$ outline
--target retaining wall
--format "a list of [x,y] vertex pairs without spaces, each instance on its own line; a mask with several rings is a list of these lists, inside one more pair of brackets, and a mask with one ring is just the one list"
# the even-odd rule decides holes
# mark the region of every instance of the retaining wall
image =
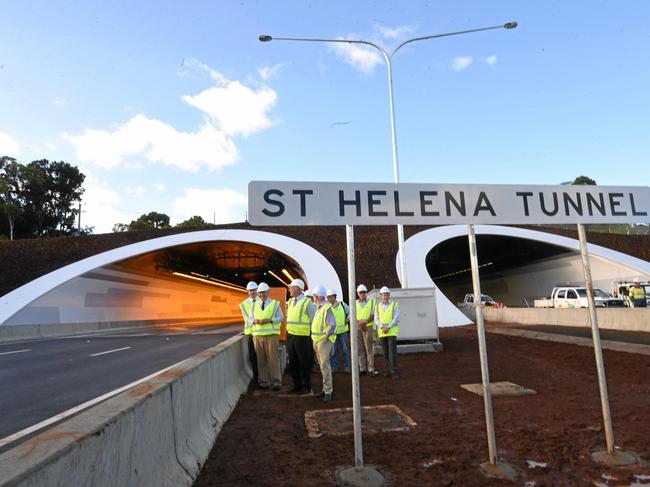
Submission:
[[86,485],[97,487],[132,486],[188,486],[193,483],[214,444],[217,435],[247,387],[252,375],[248,360],[248,350],[243,336],[238,335],[193,357],[158,376],[106,401],[27,441],[0,456],[0,486],[17,486],[26,487]]
[[[484,308],[483,313],[485,321],[527,325],[546,325],[580,327],[589,327],[588,309],[522,308]],[[599,328],[626,331],[650,331],[650,308],[598,308],[597,313]],[[474,309],[463,311],[475,322]]]

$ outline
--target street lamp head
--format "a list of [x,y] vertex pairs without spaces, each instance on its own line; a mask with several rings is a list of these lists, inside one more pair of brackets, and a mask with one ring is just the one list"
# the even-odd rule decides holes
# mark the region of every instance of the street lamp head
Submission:
[[506,29],[515,29],[518,25],[519,24],[516,21],[505,23],[503,27]]
[[260,35],[259,37],[259,41],[264,42],[269,42],[272,40],[272,36],[268,35]]

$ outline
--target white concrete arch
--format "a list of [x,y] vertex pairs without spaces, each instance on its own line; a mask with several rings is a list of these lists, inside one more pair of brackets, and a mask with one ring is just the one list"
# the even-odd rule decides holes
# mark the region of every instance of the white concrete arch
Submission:
[[182,233],[143,241],[110,250],[73,263],[47,274],[24,285],[0,298],[0,326],[7,323],[10,318],[36,300],[59,286],[95,269],[135,256],[162,249],[192,243],[220,241],[236,241],[257,244],[273,249],[288,256],[299,263],[305,273],[306,280],[313,286],[319,284],[334,288],[342,296],[342,288],[338,275],[328,260],[318,251],[312,247],[295,239],[274,233],[252,230],[223,229]]
[[[467,235],[467,225],[450,225],[425,230],[409,238],[405,243],[406,260],[408,281],[408,287],[435,287],[434,283],[426,268],[426,256],[432,248],[446,240],[457,237]],[[489,225],[475,225],[475,234],[480,235],[498,235],[538,241],[574,250],[579,251],[579,241],[574,239],[544,232],[513,227]],[[591,256],[608,260],[634,270],[636,274],[650,276],[650,262],[616,251],[598,245],[588,244],[588,250]],[[458,326],[472,323],[441,291],[437,290],[437,305],[439,326]],[[399,276],[399,252],[395,264],[397,273]]]

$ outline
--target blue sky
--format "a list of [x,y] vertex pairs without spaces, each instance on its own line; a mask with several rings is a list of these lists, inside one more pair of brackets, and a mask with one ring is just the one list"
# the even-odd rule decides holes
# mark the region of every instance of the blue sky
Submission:
[[368,39],[390,47],[409,37],[496,25],[512,20],[520,22],[517,30],[497,30],[417,43],[402,49],[394,59],[394,85],[402,182],[557,184],[585,173],[603,185],[648,185],[650,178],[650,65],[648,61],[650,2],[590,1],[563,2],[475,1],[382,2],[338,1],[323,2],[5,1],[2,6],[3,32],[0,47],[0,155],[13,155],[23,162],[45,157],[77,164],[88,175],[82,224],[95,226],[97,234],[152,210],[168,213],[175,223],[196,214],[217,222],[240,221],[245,217],[247,181],[255,179],[351,181],[393,181],[386,69],[375,52],[333,48],[326,44],[283,42],[259,43],[258,35]]

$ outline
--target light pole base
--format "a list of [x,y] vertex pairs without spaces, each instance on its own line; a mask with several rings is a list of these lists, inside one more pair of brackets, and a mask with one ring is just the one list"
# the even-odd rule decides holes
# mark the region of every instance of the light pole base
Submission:
[[364,467],[350,467],[339,470],[336,474],[337,485],[343,487],[381,487],[385,485],[385,480],[382,474],[373,467],[366,466]]
[[633,465],[639,461],[638,455],[632,452],[627,452],[620,450],[615,450],[611,456],[606,450],[602,451],[598,451],[591,453],[591,460],[597,463],[608,466],[618,466]]
[[500,462],[496,464],[493,464],[489,462],[485,462],[480,464],[480,468],[485,475],[490,478],[495,478],[507,480],[515,480],[518,476],[518,475],[514,468],[509,464],[504,462]]

